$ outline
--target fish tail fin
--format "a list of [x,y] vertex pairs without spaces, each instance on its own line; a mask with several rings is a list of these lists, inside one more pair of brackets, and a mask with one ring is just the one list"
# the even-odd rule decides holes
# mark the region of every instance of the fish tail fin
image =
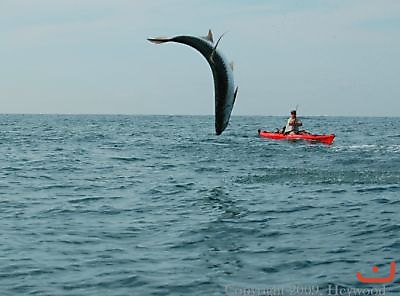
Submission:
[[161,44],[167,42],[169,42],[171,39],[163,37],[158,37],[156,38],[148,38],[147,40],[155,44]]

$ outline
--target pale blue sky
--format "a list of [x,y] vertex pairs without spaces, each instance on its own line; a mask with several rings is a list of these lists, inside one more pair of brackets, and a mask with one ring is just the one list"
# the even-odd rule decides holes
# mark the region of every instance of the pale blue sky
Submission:
[[300,115],[317,115],[400,116],[400,0],[267,0],[263,1],[249,0],[196,1],[188,0],[155,1],[133,0],[0,0],[0,91],[1,113],[101,113],[124,114],[214,114],[213,80],[207,62],[191,48],[178,44],[152,45],[145,40],[149,37],[187,34],[205,35],[210,27],[217,36],[228,30],[219,47],[235,63],[235,79],[240,88],[233,115],[284,115],[298,104]]

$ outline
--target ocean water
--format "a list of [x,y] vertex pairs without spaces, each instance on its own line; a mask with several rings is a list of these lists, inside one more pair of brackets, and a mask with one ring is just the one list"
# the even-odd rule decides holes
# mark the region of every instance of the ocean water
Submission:
[[[367,284],[359,282],[355,273],[360,272],[365,277],[387,277],[390,273],[390,262],[400,263],[400,131],[397,127],[399,118],[302,117],[305,128],[317,133],[334,133],[338,136],[332,146],[299,142],[274,141],[257,137],[257,128],[273,130],[284,125],[286,117],[232,117],[230,126],[220,137],[214,135],[213,116],[140,116],[0,115],[0,295],[356,295],[356,290],[379,295],[400,295],[400,273],[388,284]],[[380,268],[376,274],[371,271],[375,265]]]

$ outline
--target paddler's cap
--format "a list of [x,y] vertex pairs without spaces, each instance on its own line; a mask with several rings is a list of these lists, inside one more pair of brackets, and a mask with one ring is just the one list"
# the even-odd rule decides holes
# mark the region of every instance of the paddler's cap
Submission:
[[296,115],[296,110],[293,110],[289,113]]

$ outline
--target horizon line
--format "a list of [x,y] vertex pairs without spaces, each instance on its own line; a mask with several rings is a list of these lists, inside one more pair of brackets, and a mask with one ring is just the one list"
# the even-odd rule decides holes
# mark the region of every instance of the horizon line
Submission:
[[[155,114],[133,113],[20,113],[14,112],[16,113],[10,112],[12,113],[0,113],[0,115],[21,115],[19,116],[28,115],[36,115],[38,116],[42,115],[65,116],[177,116],[175,117],[184,116],[216,116],[213,114]],[[362,118],[360,117],[375,118],[396,118],[400,117],[400,115],[315,115],[303,114],[298,117],[347,117],[345,118],[351,117]],[[237,114],[233,115],[232,113],[231,117],[285,117],[290,115],[288,114],[280,114],[282,115],[277,114],[273,115],[269,114]]]

